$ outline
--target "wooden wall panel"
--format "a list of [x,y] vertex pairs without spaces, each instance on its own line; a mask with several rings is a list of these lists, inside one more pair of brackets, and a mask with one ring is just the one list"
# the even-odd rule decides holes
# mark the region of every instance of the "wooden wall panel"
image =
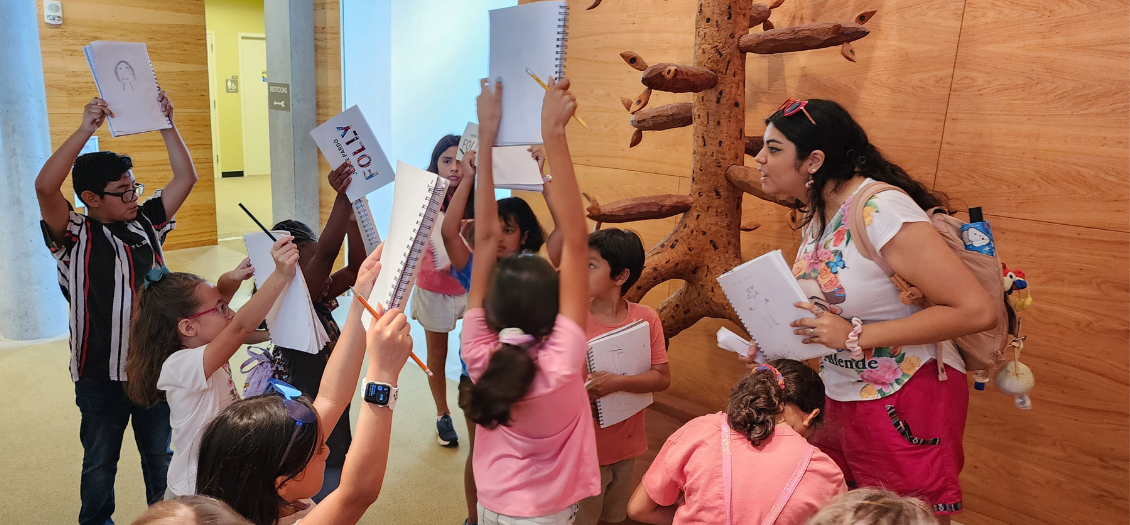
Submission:
[[[57,147],[79,126],[83,106],[98,94],[81,48],[94,40],[145,41],[161,87],[167,91],[176,108],[175,119],[179,130],[192,155],[199,179],[191,195],[177,215],[178,226],[165,244],[166,249],[216,244],[215,206],[212,165],[204,7],[202,0],[172,0],[157,2],[142,0],[81,0],[67,3],[63,26],[50,26],[42,23],[42,6],[40,2],[40,36],[48,103],[48,111],[53,147]],[[172,178],[161,134],[151,133],[112,138],[106,124],[97,133],[100,149],[127,153],[133,158],[135,176],[150,189],[160,188]],[[69,178],[62,188],[69,200],[73,195]]]
[[[317,121],[319,125],[342,111],[342,86],[340,22],[340,0],[314,0],[316,88]],[[337,194],[328,184],[327,174],[337,166],[331,166],[319,152],[318,162],[320,223],[325,224]]]
[[1086,0],[1075,2],[1005,2],[998,0],[968,0],[942,153],[945,160],[938,172],[938,187],[998,215],[1130,232],[1130,168],[1126,161],[1130,143],[1130,79],[1128,71],[1130,4],[1122,0]]

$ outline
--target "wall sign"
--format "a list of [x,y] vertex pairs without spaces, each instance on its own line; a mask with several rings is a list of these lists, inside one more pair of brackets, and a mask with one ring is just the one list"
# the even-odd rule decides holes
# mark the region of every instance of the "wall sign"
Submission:
[[268,82],[268,109],[280,111],[290,111],[290,103],[289,84],[281,83],[274,83]]
[[226,93],[238,93],[238,76],[234,74],[231,78],[225,79]]

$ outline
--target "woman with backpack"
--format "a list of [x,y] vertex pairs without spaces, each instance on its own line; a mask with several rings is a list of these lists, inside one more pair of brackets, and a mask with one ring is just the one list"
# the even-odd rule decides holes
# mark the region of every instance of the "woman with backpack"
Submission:
[[[800,201],[802,242],[792,271],[810,301],[796,305],[812,314],[791,323],[806,344],[822,344],[835,351],[819,360],[826,391],[825,426],[812,441],[839,464],[850,486],[879,486],[926,500],[943,525],[963,507],[959,476],[964,461],[962,441],[968,403],[965,363],[950,339],[995,328],[999,316],[992,298],[934,228],[925,210],[943,205],[943,198],[909,176],[903,169],[887,160],[869,141],[865,132],[841,105],[828,100],[788,101],[765,121],[764,146],[756,157],[763,190],[770,195]],[[919,307],[893,283],[881,263],[919,289],[929,307]],[[853,209],[860,217],[876,256],[865,256],[848,224]],[[875,181],[895,186],[863,200],[865,188]]]

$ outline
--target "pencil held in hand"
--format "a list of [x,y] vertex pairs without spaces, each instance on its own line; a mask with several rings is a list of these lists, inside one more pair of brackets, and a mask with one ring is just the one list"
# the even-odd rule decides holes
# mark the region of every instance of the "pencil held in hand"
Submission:
[[[526,71],[542,88],[548,91],[548,87],[537,75],[527,68]],[[586,129],[590,129],[584,121],[578,116],[574,113],[575,114],[571,117],[575,120],[583,127]]]
[[[359,301],[370,313],[375,319],[379,319],[380,315],[376,311],[361,294],[350,288],[350,290]],[[415,363],[426,373],[429,378],[434,377],[434,374],[417,355],[413,352],[409,355]]]

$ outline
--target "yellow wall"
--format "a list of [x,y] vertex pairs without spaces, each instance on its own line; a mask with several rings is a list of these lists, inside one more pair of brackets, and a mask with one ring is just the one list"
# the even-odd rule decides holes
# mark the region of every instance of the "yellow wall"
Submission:
[[[239,74],[239,58],[238,33],[264,34],[263,0],[205,0],[205,14],[207,30],[215,33],[215,77],[217,85],[213,87],[217,99],[220,171],[243,171],[241,108],[241,94],[225,92],[225,80]],[[239,78],[241,90],[246,79]]]

